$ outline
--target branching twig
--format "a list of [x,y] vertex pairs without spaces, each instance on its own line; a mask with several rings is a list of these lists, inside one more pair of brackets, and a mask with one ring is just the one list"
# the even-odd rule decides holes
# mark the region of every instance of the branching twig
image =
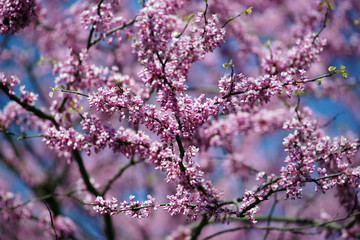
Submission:
[[314,44],[316,40],[324,29],[325,29],[328,23],[327,22],[329,11],[331,9],[331,5],[327,5],[327,7],[324,19],[323,24],[321,28],[314,37],[313,42],[312,40],[312,44]]
[[229,19],[225,22],[221,28],[223,28],[229,23],[239,17],[243,14],[245,13],[247,15],[251,14],[252,10],[252,7],[248,8],[242,11],[241,13],[234,17],[229,17]]
[[121,167],[119,171],[110,179],[109,180],[101,194],[103,197],[110,188],[114,181],[115,182],[125,171],[125,170],[132,166],[137,164],[141,162],[142,162],[142,160],[134,161],[132,160],[128,162],[128,163]]
[[[270,210],[270,212],[268,216],[267,223],[266,221],[266,226],[269,227],[271,222],[272,216],[274,212],[276,204],[278,203],[278,199],[275,197],[278,195],[275,195],[274,203],[273,204]],[[265,234],[263,240],[266,240],[268,236],[269,232],[270,234],[270,229],[268,229]]]
[[20,134],[15,133],[5,130],[1,130],[0,128],[0,132],[5,132],[3,133],[10,135],[19,137],[16,139],[19,140],[27,138],[31,138],[42,137],[52,138],[52,136],[40,134],[34,135],[27,135],[26,133]]
[[[89,50],[92,45],[91,42],[91,40],[93,36],[95,29],[95,27],[96,23],[93,23],[91,27],[91,28],[87,42],[87,50]],[[103,2],[103,0],[100,0],[97,5],[97,13],[100,18],[101,16],[101,5]]]
[[[135,16],[135,18],[131,20],[130,20],[124,24],[113,28],[111,29],[107,32],[105,34],[106,37],[112,34],[117,31],[122,30],[128,26],[132,25],[133,24],[137,21]],[[90,48],[102,39],[101,37],[98,37],[96,38],[92,41],[90,42],[88,46],[89,46],[88,49]]]
[[[311,79],[309,79],[305,81],[296,81],[285,83],[282,84],[283,88],[285,86],[294,85],[300,83],[304,83],[314,82],[320,80],[324,78],[330,77],[336,74],[336,72],[334,71],[327,74],[322,75],[322,76]],[[243,94],[253,90],[246,90],[242,91],[232,92],[228,94],[227,94],[221,98],[224,99],[225,99],[231,96]],[[271,89],[274,88],[269,85],[257,90],[259,91],[268,90],[266,89]]]

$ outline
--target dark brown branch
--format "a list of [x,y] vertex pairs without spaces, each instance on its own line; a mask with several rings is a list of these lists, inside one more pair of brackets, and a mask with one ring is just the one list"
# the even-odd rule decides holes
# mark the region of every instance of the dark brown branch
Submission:
[[51,224],[51,226],[54,231],[55,235],[55,239],[58,240],[59,238],[57,234],[56,229],[54,225],[52,213],[46,202],[44,200],[44,203],[49,212],[50,216]]
[[94,196],[98,196],[102,195],[98,192],[98,190],[94,188],[94,187],[90,181],[90,178],[83,163],[82,157],[81,156],[78,150],[74,150],[73,153],[73,155],[79,168],[79,170],[86,186],[88,191],[91,192]]
[[199,224],[195,227],[192,229],[191,236],[191,240],[196,240],[200,234],[202,229],[208,224],[208,217],[205,215],[203,215],[203,217]]
[[109,180],[101,194],[103,197],[110,188],[114,181],[115,182],[125,171],[125,170],[132,166],[137,164],[138,163],[142,162],[142,160],[134,161],[132,160],[128,162],[128,163],[121,167],[119,171],[110,179]]
[[[95,29],[95,27],[96,23],[93,23],[91,27],[91,28],[87,42],[87,50],[89,50],[92,45],[91,43],[93,42],[91,42]],[[100,0],[97,5],[97,13],[100,18],[101,16],[101,5],[103,2],[103,0]]]
[[[128,26],[129,26],[133,24],[137,21],[135,16],[135,18],[131,20],[130,20],[124,24],[113,28],[107,32],[105,34],[106,37],[117,31],[122,30]],[[88,45],[87,49],[90,49],[91,47],[102,39],[101,37],[98,37],[92,41],[88,41]]]
[[0,88],[10,99],[14,101],[20,105],[25,109],[28,111],[32,112],[33,114],[42,119],[49,120],[57,127],[59,127],[59,124],[58,124],[53,116],[48,114],[33,106],[27,104],[21,101],[21,97],[20,99],[18,96],[11,94],[9,94],[9,88],[6,86],[2,84],[0,84]]

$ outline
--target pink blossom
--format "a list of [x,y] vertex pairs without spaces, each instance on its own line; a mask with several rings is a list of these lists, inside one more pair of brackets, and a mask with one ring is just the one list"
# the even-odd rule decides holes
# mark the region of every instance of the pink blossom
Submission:
[[28,25],[32,19],[36,15],[35,10],[36,5],[34,0],[17,0],[19,1],[2,0],[0,3],[0,10],[1,8],[0,15],[0,30],[2,34],[10,33],[13,34]]

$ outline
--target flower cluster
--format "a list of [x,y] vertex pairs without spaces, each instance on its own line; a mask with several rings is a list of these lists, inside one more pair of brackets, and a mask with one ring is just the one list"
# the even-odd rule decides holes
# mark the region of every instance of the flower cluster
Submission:
[[208,121],[211,116],[216,116],[219,111],[219,107],[215,105],[215,101],[209,98],[205,99],[205,95],[201,95],[197,98],[193,100],[190,96],[186,95],[179,98],[178,105],[178,114],[181,124],[181,132],[184,137],[193,137],[194,131],[204,124],[204,123]]
[[70,160],[71,153],[73,150],[86,151],[89,156],[91,152],[92,147],[96,153],[108,146],[113,149],[114,152],[120,152],[129,157],[136,152],[142,155],[142,156],[146,154],[150,145],[149,137],[141,131],[137,132],[137,133],[133,130],[120,127],[116,130],[108,125],[103,125],[99,119],[94,116],[88,117],[87,113],[84,114],[84,119],[81,123],[82,129],[89,132],[83,134],[78,132],[73,128],[66,129],[62,127],[58,129],[55,127],[48,128],[45,133],[46,133],[43,141],[51,148],[57,150],[60,156],[68,160]]
[[7,86],[9,89],[9,94],[12,95],[14,94],[13,87],[18,84],[20,83],[20,81],[18,77],[12,75],[10,78],[10,79],[6,77],[4,73],[0,72],[0,77],[2,85]]
[[280,73],[277,75],[272,75],[266,74],[262,76],[254,78],[255,77],[247,77],[243,74],[239,74],[232,76],[225,74],[220,80],[218,86],[223,99],[218,99],[219,103],[224,107],[223,111],[227,114],[231,111],[234,106],[239,105],[245,110],[249,111],[256,106],[262,105],[270,101],[271,97],[279,95],[284,91],[290,99],[293,93],[293,92],[300,91],[300,92],[304,90],[304,83],[308,80],[305,70],[301,69],[290,68],[285,71]]
[[58,156],[64,158],[69,162],[71,159],[72,154],[71,154],[73,150],[81,150],[79,151],[86,150],[89,154],[89,147],[91,146],[86,140],[84,135],[79,133],[72,128],[66,129],[61,127],[57,130],[55,126],[47,129],[45,133],[46,135],[43,140],[47,146],[58,151]]
[[154,142],[149,149],[148,154],[147,161],[152,164],[155,165],[155,169],[162,171],[166,173],[166,182],[175,182],[178,178],[181,172],[181,170],[179,164],[181,160],[178,155],[175,154],[174,150],[169,147],[165,148],[160,143]]
[[[254,106],[263,104],[269,101],[272,96],[276,95],[281,94],[283,87],[282,83],[277,76],[268,74],[256,78],[250,77],[246,77],[242,74],[238,74],[232,79],[230,75],[226,74],[227,75],[223,76],[219,82],[219,86],[221,94],[224,99],[220,99],[220,104],[224,107],[224,111],[227,115],[232,107],[238,104],[244,107],[248,107],[250,108]],[[235,97],[231,97],[232,95],[236,95]]]
[[[58,216],[54,219],[54,226],[60,236],[60,237],[64,237],[64,238],[72,236],[76,233],[76,226],[73,220],[68,217]],[[54,232],[53,229],[48,230],[52,233]]]
[[[35,130],[37,129],[41,131],[44,131],[50,125],[44,121],[36,116],[27,111],[22,107],[18,104],[14,102],[9,102],[3,109],[0,113],[0,129],[8,129],[13,122],[17,125],[21,126],[21,131],[24,132],[27,128],[31,130]],[[42,124],[39,125],[40,121]]]
[[[185,84],[187,74],[191,63],[203,58],[205,54],[212,51],[222,43],[225,32],[224,29],[220,29],[216,26],[218,22],[216,15],[211,16],[206,22],[203,18],[201,11],[196,18],[190,34],[182,36],[186,28],[183,23],[173,15],[175,7],[167,8],[169,1],[161,0],[163,1],[152,1],[146,2],[146,7],[140,11],[139,20],[135,25],[138,30],[139,36],[133,46],[143,67],[140,74],[145,84],[154,88],[159,91],[158,101],[164,106],[176,107],[176,100],[173,98],[177,91],[183,92],[188,88]],[[182,1],[174,6],[178,7],[184,4]]]
[[1,189],[0,194],[0,201],[1,219],[4,221],[18,221],[19,219],[30,218],[31,214],[30,207],[29,205],[21,206],[22,202],[23,203],[20,199],[20,195],[10,192],[2,191]]
[[165,66],[169,60],[168,51],[169,53],[168,46],[172,39],[172,34],[177,28],[177,19],[171,14],[174,13],[174,9],[165,8],[170,5],[167,0],[163,0],[161,1],[150,1],[146,2],[146,6],[140,12],[138,16],[139,21],[134,24],[138,31],[139,36],[133,46],[137,54],[139,60],[144,66],[140,74],[146,84],[159,90],[163,88],[166,90],[164,95],[168,94],[167,91],[171,91],[175,88],[177,90],[186,90],[182,83],[186,80],[182,78],[178,79],[172,79],[167,73]]
[[[271,231],[284,231],[283,239],[306,238],[312,227],[317,228],[316,235],[333,237],[360,238],[359,227],[356,223],[359,212],[357,193],[360,187],[359,142],[355,133],[347,132],[339,137],[332,137],[340,119],[335,117],[326,123],[320,114],[315,115],[304,105],[313,99],[302,100],[306,96],[327,97],[344,103],[340,107],[353,112],[355,117],[352,121],[360,122],[360,99],[355,90],[356,81],[337,78],[336,82],[321,84],[337,75],[352,78],[351,67],[337,66],[351,54],[360,53],[358,28],[360,7],[357,0],[314,1],[310,0],[237,1],[229,0],[202,1],[178,0],[148,0],[138,2],[123,0],[56,1],[50,0],[0,0],[0,33],[7,34],[1,43],[0,65],[10,74],[0,73],[0,106],[0,150],[0,170],[11,171],[12,176],[26,185],[26,191],[35,198],[22,203],[6,179],[0,178],[0,188],[9,187],[0,192],[1,234],[6,238],[50,238],[55,235],[65,239],[104,238],[97,230],[95,235],[76,230],[80,224],[68,219],[82,207],[74,201],[80,197],[91,206],[89,210],[103,215],[105,239],[119,238],[116,233],[130,234],[135,239],[150,237],[160,239],[169,233],[173,239],[207,239],[226,232],[229,239],[239,239],[246,235],[257,236],[256,230],[265,229],[268,238],[278,235]],[[148,218],[152,210],[162,207],[169,214],[156,213],[150,219],[135,225],[126,218]],[[31,82],[39,97],[23,86],[15,87],[21,81],[11,71],[28,78],[21,85]],[[37,10],[32,31],[24,31],[19,35],[11,35],[30,23]],[[241,220],[234,231],[217,223]],[[134,191],[148,198],[138,200],[128,193]],[[36,224],[15,224],[22,219]],[[118,197],[128,195],[130,199],[121,202]],[[52,83],[39,82],[49,78],[53,74]],[[31,139],[16,142],[15,137]],[[277,201],[282,197],[296,201]],[[49,91],[48,86],[52,87],[49,97],[43,94]],[[289,231],[289,222],[296,231]],[[29,212],[32,201],[36,207]],[[109,221],[109,215],[118,215]],[[261,223],[255,227],[251,226],[257,221]],[[114,35],[120,41],[112,41]]]
[[299,70],[302,69],[308,70],[311,64],[319,60],[319,55],[323,50],[323,48],[326,44],[326,39],[320,38],[313,33],[310,33],[305,35],[302,39],[297,39],[293,48],[289,49],[288,54],[288,58],[290,62],[290,67],[293,67]]
[[110,200],[104,200],[103,197],[99,196],[95,198],[95,205],[92,209],[101,214],[109,213],[112,215],[114,215],[118,213],[117,208],[118,210],[118,200],[114,197]]
[[93,208],[95,211],[101,214],[110,213],[110,215],[115,215],[121,213],[125,213],[125,214],[135,218],[145,218],[149,217],[150,209],[157,210],[158,206],[155,203],[155,199],[151,195],[147,195],[147,200],[142,202],[134,201],[135,196],[131,195],[129,196],[130,202],[124,201],[119,203],[117,199],[113,197],[111,200],[104,200],[103,197],[99,196],[95,199],[95,205]]
[[29,92],[25,90],[25,86],[24,85],[20,87],[20,95],[22,99],[21,98],[21,102],[26,104],[29,105],[34,105],[34,102],[37,101],[38,97],[38,94],[34,94],[33,92]]
[[94,146],[95,152],[98,152],[108,146],[115,152],[120,152],[129,157],[133,154],[138,153],[142,156],[146,154],[148,149],[150,145],[150,140],[148,136],[141,131],[136,132],[130,129],[122,127],[115,129],[108,125],[101,124],[101,120],[94,116],[89,117],[85,113],[85,119],[81,123],[83,130],[90,132],[86,136],[86,140]]
[[240,202],[236,202],[237,209],[233,212],[239,217],[248,216],[250,221],[253,223],[257,222],[254,217],[255,213],[260,210],[259,203],[267,199],[270,194],[278,189],[279,189],[278,178],[273,173],[265,178],[263,172],[260,172],[257,177],[257,179],[262,179],[264,180],[261,185],[254,190],[246,190],[244,195]]
[[204,181],[204,172],[200,169],[200,165],[193,160],[194,157],[198,151],[197,147],[191,146],[186,150],[184,158],[179,169],[177,179],[173,179],[178,181],[176,192],[175,194],[167,196],[170,204],[164,207],[171,215],[180,214],[186,215],[188,219],[195,220],[203,212],[207,213],[209,217],[213,216],[217,217],[224,210],[213,206],[217,204],[217,200],[220,196],[220,192],[213,187],[210,181]]
[[[98,34],[101,39],[106,39],[106,33],[110,30],[112,26],[124,24],[124,20],[121,16],[115,17],[114,14],[114,7],[112,3],[103,3],[94,5],[89,9],[85,10],[81,13],[80,19],[85,29],[92,29]],[[112,38],[108,38],[108,42],[112,40]]]
[[280,42],[276,42],[271,45],[271,52],[266,57],[262,58],[261,64],[265,73],[267,74],[274,75],[290,70],[297,72],[300,70],[309,70],[310,64],[319,61],[319,55],[323,50],[323,48],[326,44],[326,39],[320,38],[316,34],[312,33],[308,33],[300,37],[295,39],[295,45],[288,49],[285,44]]
[[236,109],[234,113],[229,114],[226,118],[220,118],[211,122],[209,125],[202,129],[201,135],[204,140],[203,143],[206,146],[219,146],[224,145],[233,138],[234,135],[239,134],[251,134],[249,133],[263,134],[275,131],[283,126],[284,120],[288,117],[288,113],[286,109],[282,108],[270,110],[263,109],[253,112],[242,111]]
[[76,233],[76,226],[74,222],[71,218],[62,216],[60,215],[57,216],[52,219],[51,218],[48,211],[46,210],[47,211],[43,211],[41,215],[40,214],[39,225],[42,226],[52,237],[55,233],[54,228],[56,229],[56,233],[58,237],[65,238],[73,238]]
[[[279,184],[287,189],[286,196],[292,198],[301,197],[301,188],[305,183],[314,181],[316,185],[316,190],[320,189],[324,191],[339,185],[343,185],[347,183],[351,185],[358,185],[358,170],[349,168],[350,159],[355,155],[359,146],[358,139],[353,142],[343,137],[339,139],[330,140],[330,137],[326,136],[322,130],[316,128],[316,122],[310,119],[311,113],[308,109],[304,109],[302,112],[298,111],[295,117],[284,123],[284,129],[296,129],[293,133],[288,135],[283,141],[284,150],[289,153],[285,160],[287,165],[281,169],[281,177]],[[328,168],[318,168],[317,172],[321,177],[316,180],[314,180],[313,173],[316,172],[316,163],[318,162]],[[327,171],[331,171],[329,176]],[[331,173],[336,174],[331,176]]]
[[125,110],[129,110],[129,122],[137,122],[141,116],[143,102],[141,98],[137,96],[133,96],[130,88],[123,88],[119,86],[118,87],[106,88],[100,88],[95,92],[91,95],[90,95],[88,99],[90,108],[95,107],[97,111],[105,112],[111,115],[116,112],[120,114],[119,119],[121,120],[125,118]]
[[104,75],[108,74],[109,70],[107,68],[97,67],[88,63],[89,56],[84,48],[79,54],[71,48],[69,48],[66,54],[66,58],[62,61],[56,62],[53,69],[53,74],[58,75],[55,80],[56,87],[58,87],[62,84],[69,86],[76,90],[81,89],[85,90],[95,86],[95,87],[99,86],[104,83],[106,79]]
[[9,33],[13,34],[23,28],[27,26],[35,15],[35,6],[36,8],[35,0],[19,0],[15,1],[9,0],[0,0],[0,33],[5,34]]
[[168,195],[167,198],[169,200],[169,204],[163,208],[169,212],[169,214],[173,216],[181,213],[186,216],[191,217],[197,216],[199,214],[192,211],[191,204],[193,202],[194,198],[188,190],[183,186],[179,184],[176,190],[176,194],[172,195]]
[[103,30],[105,32],[109,30],[110,29],[109,25],[113,18],[113,14],[112,10],[111,5],[110,3],[104,3],[99,6],[97,5],[92,6],[90,10],[86,10],[82,12],[81,17],[81,21],[83,25],[84,23],[85,29],[89,29],[89,26],[94,25],[93,28],[97,31]]
[[163,108],[157,109],[156,105],[149,104],[144,106],[144,110],[145,110],[143,118],[141,118],[141,123],[145,124],[146,127],[151,131],[155,132],[160,137],[163,142],[169,142],[175,139],[176,135],[180,133],[179,126],[178,122],[167,111]]

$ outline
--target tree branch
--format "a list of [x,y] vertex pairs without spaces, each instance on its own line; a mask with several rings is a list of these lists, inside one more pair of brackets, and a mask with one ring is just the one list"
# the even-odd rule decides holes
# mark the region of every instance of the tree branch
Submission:
[[10,99],[14,101],[20,105],[25,109],[28,111],[32,112],[33,114],[42,119],[49,120],[57,127],[59,127],[59,124],[58,124],[53,116],[48,114],[33,106],[27,104],[23,102],[22,101],[18,96],[11,94],[9,94],[9,88],[6,86],[2,84],[0,84],[0,88]]

